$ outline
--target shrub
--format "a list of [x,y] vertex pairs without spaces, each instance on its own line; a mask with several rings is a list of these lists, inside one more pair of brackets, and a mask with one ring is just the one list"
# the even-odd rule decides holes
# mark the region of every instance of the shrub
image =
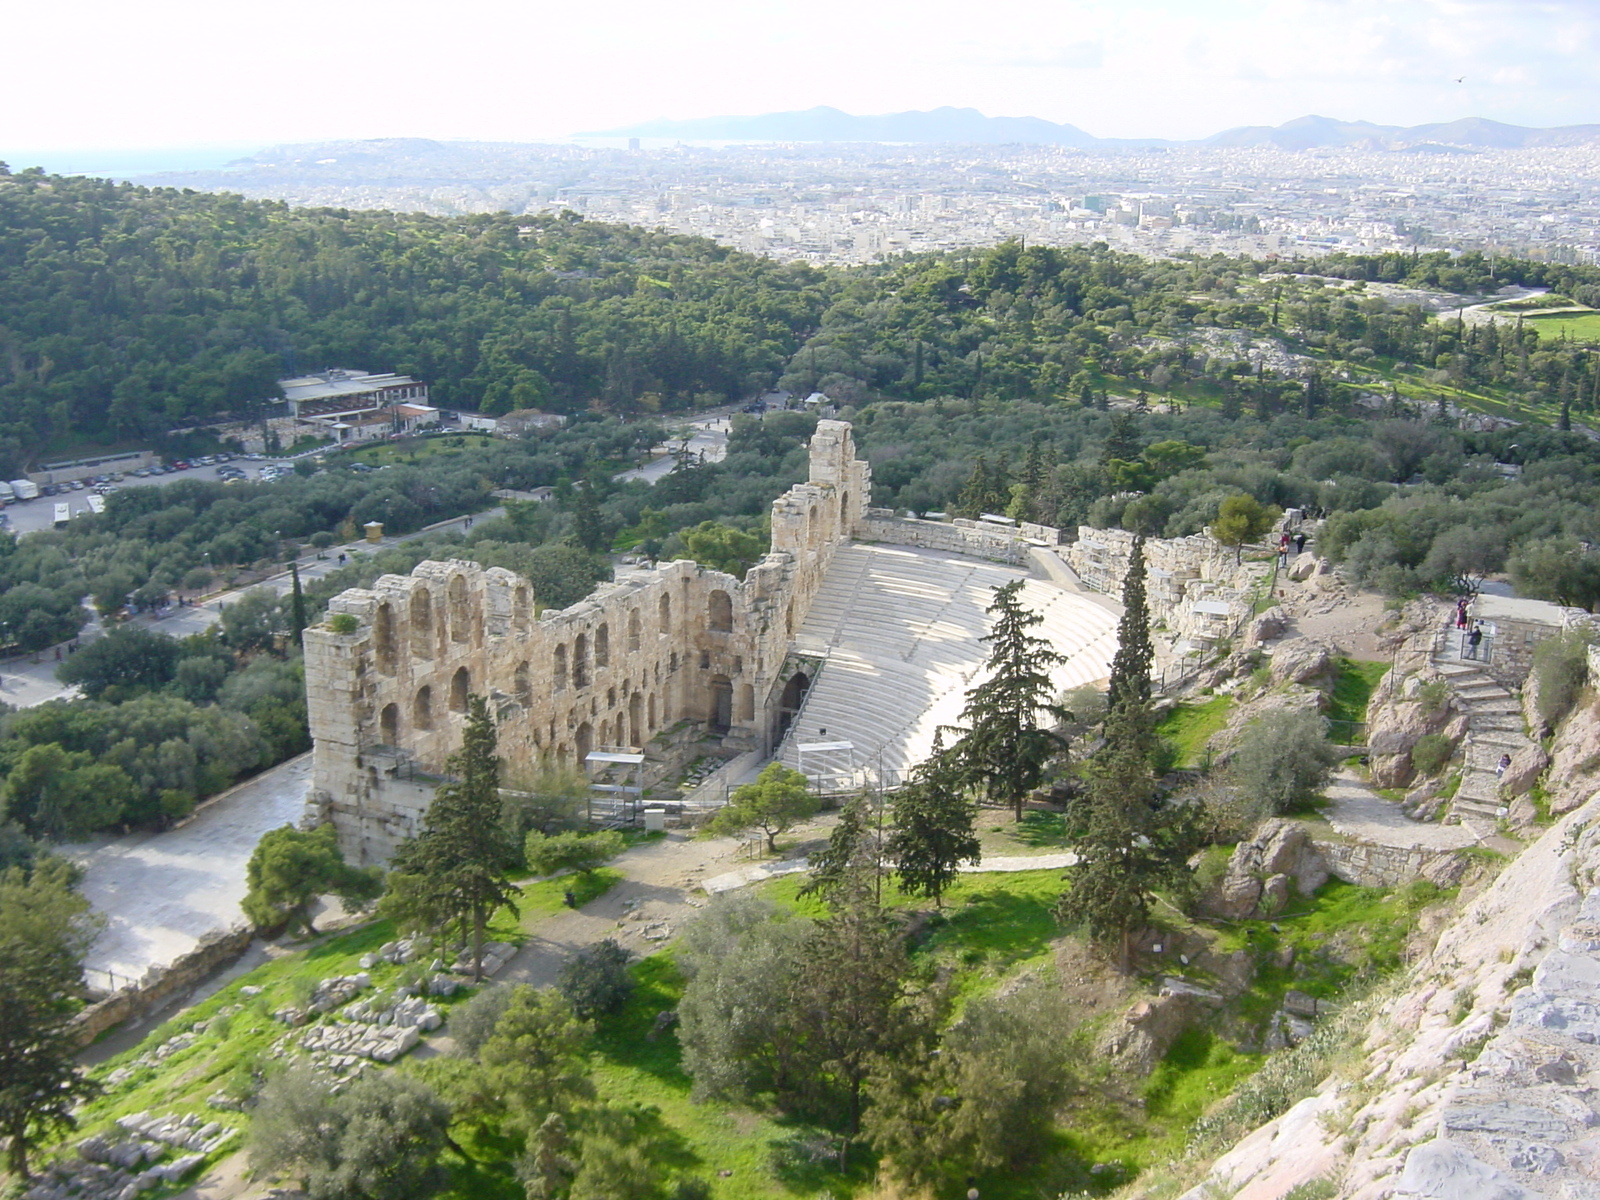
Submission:
[[1428,714],[1442,713],[1448,706],[1451,698],[1451,689],[1444,679],[1432,679],[1425,682],[1418,687],[1416,694],[1417,701]]
[[1413,747],[1411,757],[1413,766],[1419,774],[1426,776],[1436,775],[1449,761],[1453,755],[1455,747],[1454,742],[1442,734],[1432,733],[1421,736]]
[[1535,648],[1533,656],[1533,671],[1537,684],[1536,706],[1541,720],[1551,729],[1572,710],[1588,677],[1587,652],[1594,636],[1585,630],[1570,629],[1542,642]]
[[1325,786],[1333,768],[1341,753],[1327,741],[1324,720],[1314,712],[1272,710],[1246,728],[1229,765],[1228,776],[1245,794],[1269,803],[1275,813],[1283,814],[1316,798]]
[[624,1005],[634,989],[635,983],[628,970],[631,954],[609,937],[580,951],[562,967],[556,986],[569,1002],[580,1019],[615,1012]]
[[493,1033],[496,1024],[509,1006],[514,994],[512,987],[501,985],[492,985],[481,990],[451,1012],[449,1019],[449,1031],[455,1043],[457,1052],[464,1057],[475,1058],[480,1048]]
[[359,627],[359,619],[352,614],[344,613],[336,613],[330,615],[327,620],[328,628],[336,634],[351,634],[356,632]]

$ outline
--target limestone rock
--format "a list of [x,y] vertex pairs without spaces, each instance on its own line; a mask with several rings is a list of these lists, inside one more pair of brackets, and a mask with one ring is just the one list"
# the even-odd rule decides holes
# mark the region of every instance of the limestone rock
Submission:
[[1243,641],[1246,647],[1254,647],[1281,637],[1287,627],[1289,618],[1287,612],[1280,606],[1275,605],[1254,617],[1247,627]]
[[1439,1138],[1413,1147],[1407,1156],[1396,1199],[1416,1197],[1443,1200],[1541,1200],[1538,1196],[1479,1159],[1462,1146]]
[[1300,582],[1307,580],[1318,573],[1318,558],[1313,552],[1302,552],[1291,561],[1288,570],[1288,577],[1291,581]]
[[1538,743],[1532,743],[1514,753],[1510,764],[1500,779],[1500,789],[1505,796],[1514,797],[1527,794],[1550,764],[1550,757]]
[[1275,874],[1268,877],[1262,885],[1261,894],[1256,909],[1261,915],[1270,916],[1282,911],[1287,906],[1291,889],[1291,882],[1288,876],[1283,874]]
[[1121,1022],[1114,1024],[1102,1043],[1104,1052],[1118,1058],[1132,1071],[1142,1074],[1151,1071],[1183,1029],[1193,1020],[1197,1011],[1197,997],[1190,991],[1164,991],[1160,996],[1138,1001],[1125,1012]]
[[1600,705],[1590,702],[1579,707],[1562,722],[1553,745],[1548,768],[1543,781],[1552,815],[1560,815],[1571,811],[1589,799],[1600,787]]
[[1296,638],[1281,643],[1273,650],[1270,669],[1272,682],[1276,684],[1291,683],[1331,688],[1335,672],[1330,648],[1323,643],[1304,638]]

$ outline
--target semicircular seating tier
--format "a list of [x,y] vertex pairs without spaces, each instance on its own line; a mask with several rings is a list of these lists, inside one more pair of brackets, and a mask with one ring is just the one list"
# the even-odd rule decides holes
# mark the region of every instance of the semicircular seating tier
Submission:
[[[989,647],[982,640],[994,620],[986,611],[998,586],[1024,578],[1023,604],[1044,618],[1033,633],[1048,639],[1068,660],[1051,674],[1058,691],[1105,679],[1116,648],[1117,606],[1104,599],[1070,591],[1004,565],[900,546],[854,545],[839,548],[792,648],[795,654],[826,659],[779,751],[780,760],[809,774],[861,774],[893,781],[930,753],[937,728],[956,724],[968,690],[980,680]],[[802,758],[801,745],[838,741],[852,742],[851,751],[807,751]]]

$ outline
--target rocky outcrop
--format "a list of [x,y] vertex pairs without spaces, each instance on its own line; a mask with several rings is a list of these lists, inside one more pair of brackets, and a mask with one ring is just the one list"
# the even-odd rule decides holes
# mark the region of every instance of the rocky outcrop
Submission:
[[[1600,702],[1587,697],[1562,721],[1551,746],[1549,765],[1542,781],[1550,812],[1555,815],[1567,813],[1590,799],[1600,788]],[[1524,709],[1531,727],[1539,728],[1535,696],[1524,694]]]
[[1293,891],[1310,896],[1330,878],[1329,866],[1301,826],[1289,820],[1271,819],[1259,826],[1253,837],[1236,845],[1224,876],[1202,900],[1202,912],[1231,920],[1274,915],[1285,907]]
[[1305,638],[1295,638],[1280,643],[1272,651],[1270,662],[1270,677],[1274,686],[1288,683],[1311,687],[1321,690],[1331,690],[1337,673],[1332,649],[1322,642]]
[[1442,695],[1427,686],[1430,676],[1422,674],[1398,675],[1392,670],[1379,681],[1368,708],[1367,737],[1372,783],[1379,787],[1404,787],[1411,783],[1418,774],[1410,756],[1417,743],[1426,735],[1441,734],[1457,744],[1467,731],[1466,716],[1455,708],[1449,694]]
[[1242,642],[1246,648],[1253,648],[1282,637],[1288,626],[1290,616],[1283,607],[1275,605],[1254,617],[1247,626]]
[[1574,1200],[1600,1195],[1600,1092],[1590,1085],[1600,1078],[1600,809],[1599,798],[1568,814],[1504,869],[1494,882],[1461,906],[1459,915],[1389,998],[1377,1004],[1352,1057],[1346,1060],[1310,1095],[1226,1153],[1184,1200],[1220,1195],[1277,1200],[1301,1184],[1323,1180],[1340,1200]]

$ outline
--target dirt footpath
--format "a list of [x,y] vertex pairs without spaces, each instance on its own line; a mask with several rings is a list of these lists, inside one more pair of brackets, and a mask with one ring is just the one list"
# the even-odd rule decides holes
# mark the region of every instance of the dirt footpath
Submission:
[[739,858],[741,843],[731,838],[696,840],[691,833],[672,831],[665,839],[634,846],[610,865],[623,874],[624,880],[584,907],[545,918],[532,928],[529,938],[496,977],[499,981],[543,986],[553,984],[563,963],[577,950],[609,937],[637,955],[647,955],[671,938],[706,904],[706,897],[698,892],[704,879],[750,860]]

